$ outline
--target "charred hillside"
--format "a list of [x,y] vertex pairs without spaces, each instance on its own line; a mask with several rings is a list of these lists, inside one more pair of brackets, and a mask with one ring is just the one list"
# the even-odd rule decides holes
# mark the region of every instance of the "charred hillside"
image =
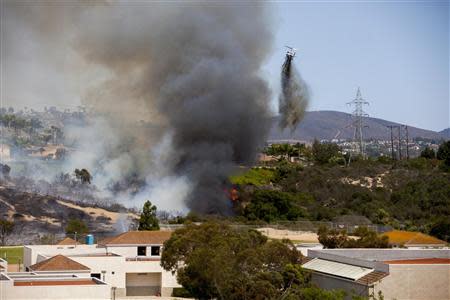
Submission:
[[16,239],[23,243],[37,243],[42,236],[51,234],[60,235],[64,234],[67,223],[70,219],[79,219],[86,223],[92,233],[99,235],[104,235],[111,234],[118,231],[119,227],[124,227],[120,223],[125,223],[130,219],[135,218],[133,214],[127,212],[124,208],[117,206],[114,208],[104,208],[94,205],[90,205],[78,203],[59,197],[21,191],[13,187],[5,185],[0,185],[0,207],[1,217],[14,222],[14,232],[8,243],[13,243]]

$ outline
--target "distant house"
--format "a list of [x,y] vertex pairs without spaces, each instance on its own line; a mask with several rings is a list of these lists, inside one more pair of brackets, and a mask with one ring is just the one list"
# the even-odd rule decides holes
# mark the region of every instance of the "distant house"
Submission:
[[382,234],[389,238],[389,244],[394,247],[417,248],[441,248],[446,246],[447,244],[446,242],[431,236],[419,232],[403,231],[396,230],[388,232]]
[[323,289],[344,289],[347,293],[347,299],[351,299],[352,294],[367,297],[371,295],[377,295],[380,291],[386,300],[421,299],[450,300],[450,249],[324,249],[322,250],[308,250],[308,255],[302,263],[303,268],[311,271],[311,279],[314,284]]
[[62,156],[64,156],[67,151],[67,148],[62,145],[46,145],[48,146],[40,147],[35,147],[29,148],[25,151],[29,154],[28,155],[32,157],[50,160],[54,159],[58,159]]
[[265,154],[266,153],[259,153],[258,155],[258,159],[256,159],[260,162],[266,162],[277,161],[278,159],[277,157]]
[[5,144],[1,143],[3,144],[0,144],[0,153],[1,161],[6,162],[10,161],[12,160],[11,153],[11,147],[9,145]]
[[[130,231],[103,240],[93,245],[85,245],[75,244],[73,240],[65,239],[56,245],[32,245],[24,247],[24,266],[35,273],[50,272],[51,267],[56,269],[52,272],[72,273],[79,277],[95,278],[110,285],[113,297],[154,296],[171,296],[173,288],[182,287],[177,283],[176,276],[170,272],[166,272],[160,265],[161,256],[163,243],[171,237],[171,231]],[[66,265],[65,269],[58,269],[62,265]]]

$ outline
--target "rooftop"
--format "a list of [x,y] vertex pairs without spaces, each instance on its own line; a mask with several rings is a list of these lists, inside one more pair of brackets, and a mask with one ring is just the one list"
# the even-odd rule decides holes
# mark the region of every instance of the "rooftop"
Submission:
[[158,245],[162,244],[169,239],[172,233],[169,231],[130,231],[121,234],[117,236],[105,239],[99,242],[99,245],[150,245]]
[[57,255],[48,259],[35,264],[30,266],[29,269],[33,271],[87,271],[91,269],[65,256],[61,255]]
[[354,265],[316,258],[303,264],[303,268],[340,277],[353,280],[357,280],[370,273],[375,270],[368,268]]
[[79,242],[78,242],[73,239],[69,237],[67,237],[65,238],[56,244],[59,245],[76,245],[81,243]]
[[389,243],[395,245],[440,245],[444,246],[447,244],[446,242],[431,236],[419,232],[403,231],[396,230],[388,232],[382,234],[389,237]]
[[70,279],[49,279],[41,280],[43,279],[37,280],[30,279],[28,280],[14,280],[14,286],[54,286],[59,285],[57,286],[64,285],[90,285],[105,284],[92,278],[72,278]]
[[384,263],[391,264],[450,264],[450,258],[426,258],[422,259],[410,259],[394,260],[384,261]]

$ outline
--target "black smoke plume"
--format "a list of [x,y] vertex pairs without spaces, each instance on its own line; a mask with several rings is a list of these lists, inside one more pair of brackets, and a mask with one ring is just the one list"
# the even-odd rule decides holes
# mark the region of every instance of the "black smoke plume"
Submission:
[[279,97],[279,109],[280,117],[279,126],[281,129],[290,128],[291,132],[295,130],[299,122],[303,119],[304,113],[309,101],[309,91],[307,86],[296,69],[292,61],[293,61],[294,56],[287,52],[281,71],[281,93]]
[[[260,2],[205,2],[101,1],[74,1],[52,2],[35,0],[16,5],[14,1],[7,2],[8,34],[12,41],[23,36],[32,36],[32,42],[10,43],[18,50],[32,43],[33,48],[25,54],[33,56],[33,61],[43,61],[46,65],[59,62],[53,57],[60,57],[61,65],[54,65],[55,74],[73,72],[68,83],[81,92],[78,96],[83,104],[104,116],[104,120],[94,120],[92,128],[80,130],[80,137],[88,148],[77,156],[94,174],[100,160],[105,176],[113,177],[116,182],[128,182],[124,176],[134,176],[147,182],[146,187],[138,195],[144,199],[149,198],[159,207],[168,208],[157,195],[163,195],[165,199],[182,199],[190,210],[201,213],[230,214],[230,203],[226,192],[228,177],[237,165],[251,162],[255,158],[258,148],[264,144],[270,124],[270,92],[267,82],[260,77],[260,70],[272,49],[272,23],[269,4]],[[141,120],[149,124],[146,130],[136,131],[132,125]],[[157,161],[149,163],[149,154],[156,149],[159,154]],[[88,150],[93,165],[87,164],[83,157]],[[59,77],[43,76],[49,82],[56,82]],[[14,33],[19,30],[29,33],[20,35]],[[102,177],[98,175],[93,178],[98,181]],[[53,55],[46,56],[50,49]]]

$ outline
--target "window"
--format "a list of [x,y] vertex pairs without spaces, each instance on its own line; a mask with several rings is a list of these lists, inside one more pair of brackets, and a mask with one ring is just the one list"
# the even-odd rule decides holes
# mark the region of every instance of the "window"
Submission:
[[160,256],[160,246],[152,246],[151,249],[151,256]]
[[137,249],[137,255],[140,256],[146,256],[146,247],[144,246],[138,246]]
[[101,274],[99,273],[91,273],[91,277],[94,278],[100,279],[101,278]]

